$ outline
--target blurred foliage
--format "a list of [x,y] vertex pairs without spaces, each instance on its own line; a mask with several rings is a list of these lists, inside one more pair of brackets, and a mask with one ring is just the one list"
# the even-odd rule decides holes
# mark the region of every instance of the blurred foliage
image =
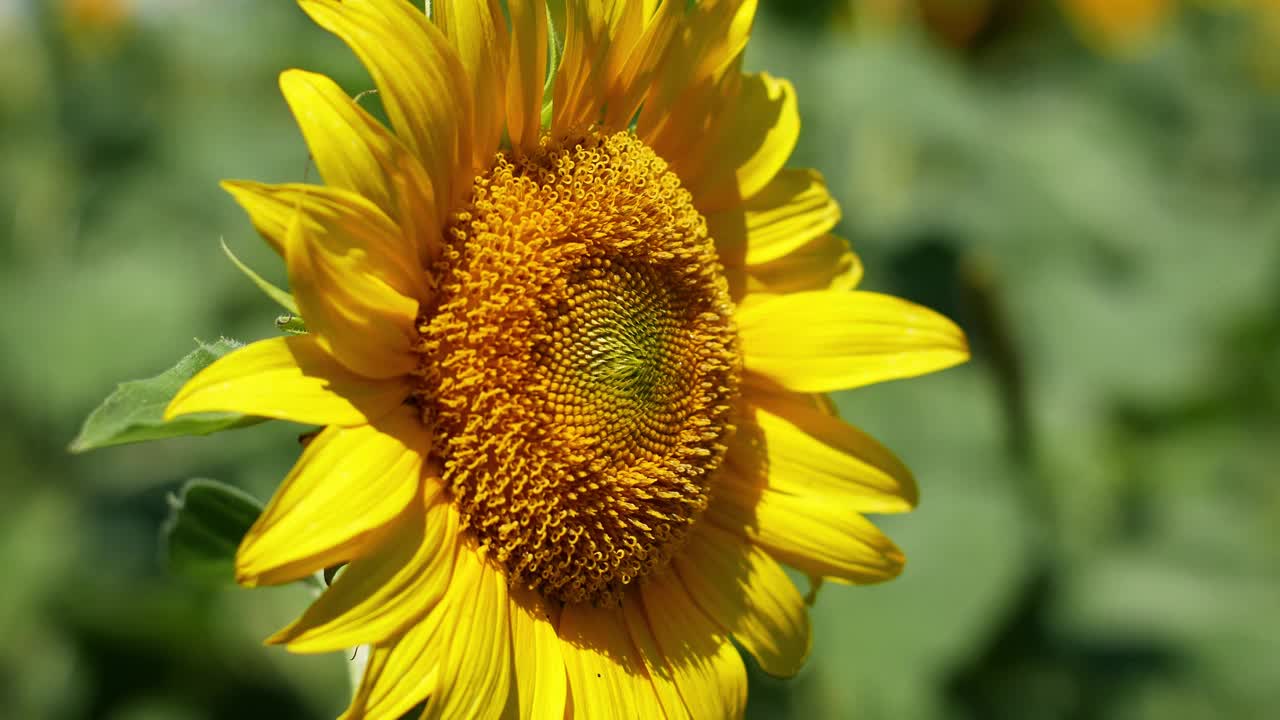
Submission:
[[[842,229],[865,258],[868,286],[906,295],[959,318],[975,343],[975,362],[939,375],[840,396],[842,413],[895,448],[919,475],[924,497],[917,513],[881,520],[912,561],[900,580],[873,588],[825,587],[817,597],[813,661],[796,679],[781,682],[753,672],[751,718],[1265,718],[1280,704],[1280,635],[1272,621],[1280,596],[1280,305],[1280,105],[1275,4],[1267,0],[1171,1],[1128,42],[1103,41],[1086,13],[1106,5],[1075,0],[774,0],[763,5],[747,64],[794,80],[806,129],[792,164],[820,167],[846,209]],[[299,428],[277,423],[242,432],[71,455],[65,450],[83,419],[121,379],[151,377],[191,350],[192,338],[273,336],[276,308],[221,255],[218,239],[277,284],[283,272],[216,182],[229,176],[281,182],[315,175],[274,80],[288,66],[331,73],[353,94],[371,83],[345,50],[289,4],[248,0],[13,0],[0,4],[0,128],[0,410],[8,420],[0,440],[6,519],[1,525],[0,716],[19,718],[179,719],[334,716],[346,700],[343,657],[295,657],[259,644],[308,600],[305,587],[247,591],[208,586],[168,576],[156,548],[168,496],[189,476],[216,476],[265,499],[296,456]]]

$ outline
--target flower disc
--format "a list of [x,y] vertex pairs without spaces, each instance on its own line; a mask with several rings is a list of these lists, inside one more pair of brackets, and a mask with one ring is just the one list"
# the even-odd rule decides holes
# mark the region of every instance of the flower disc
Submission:
[[726,283],[703,217],[666,163],[632,134],[589,132],[518,159],[500,154],[492,170],[476,179],[470,205],[456,215],[432,272],[437,301],[421,318],[417,401],[434,436],[434,457],[466,527],[517,582],[564,602],[614,603],[624,585],[666,563],[708,501],[708,476],[722,461],[740,364]]

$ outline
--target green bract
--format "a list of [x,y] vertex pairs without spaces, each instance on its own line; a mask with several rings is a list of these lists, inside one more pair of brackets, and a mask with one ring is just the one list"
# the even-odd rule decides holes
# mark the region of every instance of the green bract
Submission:
[[231,583],[234,578],[234,559],[237,547],[262,510],[262,505],[254,498],[231,486],[211,480],[194,479],[188,481],[177,494],[169,496],[170,514],[162,530],[168,566],[173,573],[196,580]]

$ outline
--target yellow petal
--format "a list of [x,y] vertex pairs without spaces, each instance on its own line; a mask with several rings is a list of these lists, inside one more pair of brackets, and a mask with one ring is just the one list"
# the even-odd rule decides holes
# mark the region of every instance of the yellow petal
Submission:
[[436,185],[436,208],[453,207],[455,199],[470,191],[471,136],[473,100],[464,69],[455,49],[413,4],[400,0],[300,0],[301,5],[314,21],[346,42],[371,74],[379,90],[379,97],[395,132],[413,152]]
[[610,111],[604,125],[615,130],[625,129],[632,118],[654,69],[659,63],[675,25],[669,22],[657,28],[649,21],[653,15],[653,6],[626,0],[570,0],[564,3],[564,39],[563,57],[555,75],[553,93],[552,134],[557,137],[592,123],[600,123],[604,110]]
[[371,270],[402,294],[421,299],[426,297],[423,266],[402,238],[402,234],[391,219],[367,198],[354,192],[340,188],[294,183],[276,185],[249,181],[224,181],[220,184],[243,206],[257,230],[280,244],[281,253],[285,254],[289,231],[300,218],[306,230],[316,233],[347,235],[346,243],[362,245]]
[[771,489],[760,477],[739,477],[736,471],[722,467],[713,501],[705,516],[707,520],[721,529],[738,534],[763,548],[777,559],[809,574],[827,577],[842,582],[863,584],[883,581],[899,575],[904,561],[901,551],[870,522],[856,511],[839,505],[822,496],[807,495],[793,496]]
[[564,5],[565,22],[563,55],[554,77],[551,135],[558,138],[575,129],[595,121],[600,113],[605,84],[603,68],[608,47],[608,17],[602,8],[600,0],[565,0]]
[[665,3],[659,8],[643,7],[636,3],[626,3],[627,15],[617,26],[607,62],[604,124],[611,128],[625,128],[630,124],[655,78],[662,69],[668,53],[684,19],[684,9],[677,3]]
[[568,686],[560,639],[557,637],[555,624],[558,618],[559,611],[541,597],[540,593],[521,587],[511,589],[509,614],[515,677],[513,688],[517,695],[517,717],[523,720],[564,720]]
[[508,702],[512,650],[507,619],[509,601],[504,578],[471,547],[458,542],[454,562],[454,573],[444,597],[423,619],[398,638],[374,647],[364,676],[344,719],[371,718],[395,720],[426,698],[427,702],[422,718],[460,718],[497,719]]
[[[697,85],[687,88],[685,94],[672,103],[674,109],[668,113],[660,112],[646,102],[639,116],[636,131],[638,136],[669,164],[671,170],[692,190],[696,191],[698,182],[703,176],[713,144],[711,138],[717,138],[727,119],[724,109],[735,95],[742,78],[735,71],[713,80],[708,78],[703,85]],[[694,199],[704,214],[726,209],[719,207],[703,208],[702,199],[695,192]],[[669,54],[663,62],[669,73],[675,62]]]
[[[706,95],[716,93],[722,78],[731,70],[735,69],[748,40],[756,9],[756,0],[727,0],[719,2],[697,3],[689,13],[679,13],[673,19],[681,25],[679,34],[671,39],[671,46],[646,97],[637,132],[651,147],[675,150],[698,141],[689,132],[698,121],[698,110],[707,107]],[[680,156],[659,151],[660,156],[671,158]],[[677,11],[680,5],[664,3]]]
[[[220,184],[246,212],[255,228],[259,233],[277,253],[283,256],[287,233],[296,211],[296,203],[282,201],[279,191],[282,186],[270,186],[249,181],[224,181]],[[293,185],[292,188],[299,193],[304,192],[304,188],[313,188],[318,186]]]
[[280,74],[282,91],[296,118],[322,176],[328,185],[353,191],[369,199],[400,226],[407,246],[418,246],[421,259],[433,257],[439,246],[439,214],[431,181],[419,162],[400,141],[326,76],[295,69]]
[[813,170],[782,170],[762,190],[740,207],[713,214],[707,218],[709,231],[724,255],[730,258],[740,258],[743,264],[755,266],[780,259],[796,251],[833,228],[840,219],[839,207],[831,196],[820,173]]
[[816,292],[764,297],[740,307],[737,318],[746,367],[790,390],[801,392],[826,392],[928,373],[963,362],[969,357],[964,333],[950,320],[933,311],[895,297],[869,292]]
[[826,499],[838,507],[869,513],[893,513],[910,511],[918,500],[916,483],[911,472],[896,456],[863,432],[819,408],[810,397],[787,393],[752,392],[749,397],[751,405],[743,414],[727,460],[743,476],[748,476],[755,467],[767,474],[768,487],[783,494]]
[[808,657],[811,645],[811,626],[803,597],[779,565],[763,551],[738,537],[703,523],[674,560],[674,566],[697,604],[752,654],[765,672],[778,677],[791,677],[799,671]]
[[344,568],[335,581],[296,621],[269,639],[270,643],[285,643],[292,652],[306,653],[329,652],[364,644],[381,644],[402,633],[436,605],[444,595],[452,576],[458,529],[458,514],[439,494],[439,486],[432,483],[421,508],[415,503],[388,531],[375,550],[354,560]]
[[709,195],[702,197],[696,192],[709,164],[715,161],[716,142],[710,139],[722,138],[733,119],[728,110],[733,107],[743,84],[741,73],[742,55],[749,36],[757,5],[755,0],[725,0],[696,4],[677,21],[680,27],[645,98],[636,133],[662,157],[668,159],[674,172],[693,190],[703,213],[725,209],[719,205],[704,205],[704,200],[720,200]]
[[236,556],[236,580],[247,586],[291,581],[356,557],[355,549],[368,545],[373,535],[401,513],[420,490],[423,457],[429,446],[429,436],[415,409],[405,406],[370,425],[347,428],[330,426],[313,439],[242,542]]
[[648,577],[640,587],[646,618],[661,653],[662,666],[653,672],[658,676],[668,676],[677,687],[692,718],[741,718],[745,709],[747,691],[746,672],[741,657],[730,641],[728,636],[694,601],[678,576],[670,572]]
[[623,602],[622,609],[628,633],[638,655],[643,661],[655,691],[658,702],[662,709],[662,716],[669,720],[695,720],[681,694],[674,672],[669,668],[663,650],[659,647],[641,599],[638,592]]
[[622,609],[615,608],[595,608],[585,603],[564,606],[558,631],[570,688],[570,701],[573,717],[596,720],[633,720],[637,718],[660,718],[664,715],[653,685],[650,681],[643,662],[628,636]]
[[509,0],[508,5],[511,21],[510,49],[511,53],[506,95],[508,135],[516,152],[529,153],[536,149],[541,125],[541,110],[546,72],[548,35],[545,3],[541,0]]
[[755,196],[769,185],[789,158],[799,136],[800,122],[794,89],[788,81],[775,78],[765,73],[743,76],[738,93],[725,110],[726,116],[718,128],[707,165],[698,177],[688,182],[701,210],[706,214],[729,208]]
[[[650,76],[652,68],[661,58],[664,45],[654,43],[661,38],[670,37],[671,27],[657,34],[644,33],[651,7],[628,0],[569,0],[564,3],[564,40],[563,57],[555,72],[553,91],[552,133],[556,138],[600,120],[605,109],[611,112],[605,124],[611,129],[622,130],[628,125],[645,88],[636,86]],[[623,108],[630,104],[631,114]]]
[[511,639],[508,621],[510,603],[505,576],[472,548],[460,552],[454,580],[450,584],[447,604],[443,606],[442,632],[447,638],[447,648],[440,659],[438,688],[428,700],[422,720],[464,718],[483,720],[497,720],[506,707],[511,687]]
[[165,412],[166,419],[194,412],[235,412],[314,425],[362,425],[376,420],[403,403],[410,393],[409,383],[401,378],[380,381],[368,379],[353,373],[333,359],[311,335],[273,338],[252,343],[221,358],[188,381],[170,403]]
[[[1061,4],[1066,14],[1086,40],[1098,46],[1101,50],[1114,52],[1132,50],[1151,38],[1177,7],[1173,0],[1064,0]],[[1254,3],[1262,8],[1275,8],[1273,3]]]
[[438,687],[439,675],[438,658],[431,653],[432,643],[439,642],[440,620],[436,618],[415,625],[403,635],[385,644],[372,646],[363,676],[348,708],[338,720],[398,720],[410,710],[421,703]]
[[432,4],[433,19],[456,49],[467,74],[475,101],[474,110],[472,169],[477,171],[489,168],[498,149],[505,120],[505,93],[507,66],[508,36],[505,17],[497,0],[435,0]]
[[336,201],[316,194],[299,201],[298,210],[287,237],[286,256],[290,284],[311,334],[342,363],[355,372],[373,378],[388,378],[403,375],[416,368],[418,357],[411,349],[417,340],[416,323],[420,299],[424,298],[423,278],[413,251],[396,244],[394,225],[373,206],[354,194]]
[[[695,5],[689,24],[688,42],[694,49],[691,67],[685,71],[690,73],[690,79],[705,77],[713,78],[728,72],[733,68],[745,49],[750,35],[757,7],[757,0],[719,0]],[[671,72],[679,72],[679,68],[671,68]]]
[[318,170],[327,185],[355,192],[367,198],[389,215],[394,215],[395,208],[390,187],[376,153],[387,152],[387,138],[379,135],[371,124],[364,122],[366,115],[340,87],[326,76],[295,69],[281,73],[279,80],[281,90],[294,115]]
[[597,5],[605,20],[608,47],[606,55],[605,72],[606,78],[610,78],[620,72],[638,43],[648,19],[643,3],[639,3],[628,0],[604,0]]
[[782,294],[814,290],[850,291],[856,288],[862,277],[863,267],[857,255],[851,252],[845,239],[832,234],[824,234],[777,260],[750,267],[747,282],[747,291],[752,292]]

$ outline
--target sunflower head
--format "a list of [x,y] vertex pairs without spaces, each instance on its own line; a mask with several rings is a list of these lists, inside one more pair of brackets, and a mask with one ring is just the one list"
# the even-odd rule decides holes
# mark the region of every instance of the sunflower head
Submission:
[[689,193],[664,161],[629,132],[589,131],[552,143],[545,137],[536,151],[518,159],[499,153],[492,168],[476,178],[469,203],[457,211],[447,229],[444,249],[429,271],[436,295],[421,317],[414,399],[432,433],[442,479],[462,515],[462,523],[506,570],[512,583],[524,584],[560,601],[614,604],[626,585],[666,562],[708,502],[709,475],[721,461],[740,365],[726,282],[705,224]]
[[270,639],[301,653],[368,645],[371,657],[347,717],[395,718],[425,701],[425,717],[723,718],[742,715],[746,674],[734,640],[774,675],[794,674],[807,657],[810,635],[805,602],[778,564],[786,562],[811,576],[851,583],[886,581],[902,570],[902,554],[864,515],[910,510],[916,498],[913,476],[888,450],[837,417],[824,393],[943,368],[967,357],[961,331],[931,311],[885,295],[854,291],[862,267],[833,229],[839,212],[819,173],[783,168],[800,132],[794,94],[786,81],[740,72],[754,1],[567,0],[553,11],[532,0],[435,0],[430,18],[404,0],[301,0],[308,14],[351,46],[374,78],[389,128],[323,75],[288,70],[280,82],[327,185],[226,184],[286,263],[292,291],[309,334],[254,342],[205,369],[178,394],[167,414],[226,410],[323,426],[239,548],[236,577],[246,585],[287,582],[344,563],[333,584],[298,620]]

